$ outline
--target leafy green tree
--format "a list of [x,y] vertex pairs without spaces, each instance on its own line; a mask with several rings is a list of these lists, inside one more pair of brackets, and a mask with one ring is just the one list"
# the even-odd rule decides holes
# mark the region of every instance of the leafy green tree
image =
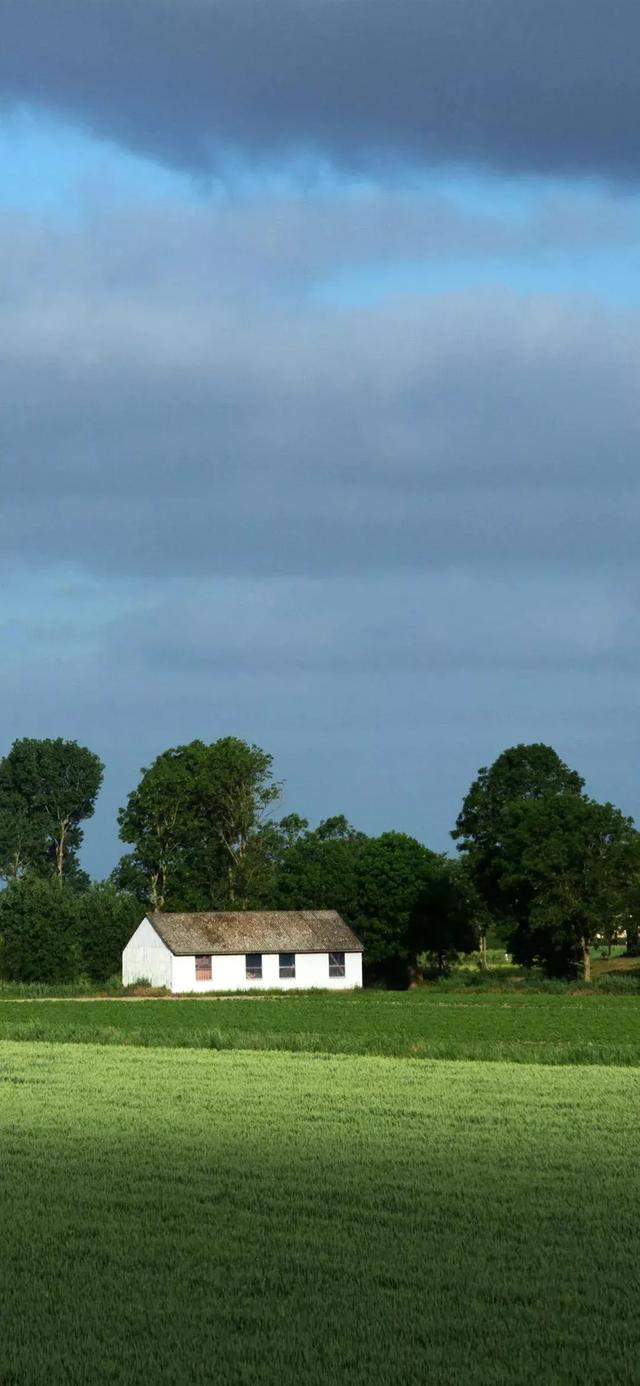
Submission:
[[82,972],[95,982],[102,983],[121,972],[122,951],[141,919],[141,909],[135,898],[122,892],[117,891],[111,883],[93,883],[88,890],[74,897],[72,908],[72,928],[77,942]]
[[251,874],[249,899],[253,908],[273,908],[278,874],[287,855],[305,835],[308,829],[308,820],[293,812],[280,820],[267,819],[253,831],[251,842],[250,855]]
[[276,908],[295,909],[336,909],[355,930],[363,942],[368,977],[398,986],[406,986],[411,958],[409,927],[413,910],[433,864],[443,860],[415,839],[400,833],[389,832],[373,839],[358,831],[341,814],[322,823],[312,832],[307,833],[284,855],[277,877],[274,901]]
[[480,769],[465,798],[452,835],[468,864],[480,897],[490,914],[498,918],[504,910],[505,902],[498,885],[498,864],[505,814],[514,803],[536,801],[559,795],[581,796],[584,782],[579,775],[564,764],[553,748],[541,743],[521,744],[504,751],[491,766]]
[[346,816],[341,814],[330,817],[320,822],[315,831],[314,835],[319,841],[330,840],[364,841],[365,835],[358,830],[347,820]]
[[258,747],[233,737],[226,737],[204,749],[198,784],[198,805],[204,831],[212,831],[214,840],[221,852],[226,880],[225,901],[228,905],[243,908],[263,894],[265,869],[268,863],[268,840],[264,833],[266,813],[281,795],[281,785],[274,781],[272,771],[273,757]]
[[612,944],[623,931],[626,938],[626,951],[628,956],[637,956],[640,951],[640,833],[636,830],[633,837],[633,844],[630,851],[629,871],[621,886],[617,913],[611,920],[606,935],[607,942]]
[[633,822],[610,803],[600,804],[572,793],[514,803],[503,818],[498,867],[499,888],[514,923],[509,946],[516,959],[528,965],[538,961],[550,973],[566,973],[580,969],[585,982],[591,978],[591,947],[597,935],[603,933],[608,920],[619,908],[620,897],[635,870],[637,846]]
[[425,884],[412,911],[409,934],[417,975],[419,955],[428,954],[435,958],[438,970],[442,974],[463,954],[474,952],[479,943],[478,904],[474,887],[461,863],[442,859],[432,865]]
[[335,909],[349,922],[354,922],[358,912],[358,859],[365,839],[364,835],[353,833],[326,833],[322,823],[317,830],[304,833],[283,855],[278,866],[273,895],[273,906],[280,909]]
[[47,842],[43,824],[28,813],[20,796],[9,791],[0,791],[0,876],[7,882],[22,878],[29,869],[42,875],[50,874],[50,863],[47,851]]
[[87,748],[61,738],[41,740],[26,738],[15,741],[9,753],[0,763],[0,864],[6,879],[21,875],[28,869],[38,872],[53,872],[61,881],[66,871],[77,871],[77,854],[82,841],[81,823],[93,814],[104,768],[99,758]]
[[149,902],[155,910],[161,910],[167,901],[171,889],[174,899],[179,895],[190,853],[198,845],[200,833],[197,788],[203,744],[195,741],[189,745],[170,749],[159,755],[150,767],[143,770],[139,786],[129,794],[126,807],[120,810],[118,817],[121,840],[133,845],[134,851],[122,859],[116,874],[117,883]]
[[380,978],[394,985],[406,985],[410,979],[413,953],[410,935],[410,925],[417,901],[428,884],[433,868],[444,859],[409,835],[397,832],[387,832],[375,838],[368,838],[361,844],[357,859],[358,897],[354,926],[365,948],[365,961],[369,975]]
[[309,824],[308,820],[296,813],[290,813],[281,819],[277,825],[276,829],[281,847],[281,852],[289,850],[308,832]]
[[[199,741],[163,752],[146,771],[119,815],[120,837],[133,846],[133,852],[121,862],[115,880],[140,895],[145,881],[147,898],[154,908],[243,908],[260,900],[270,890],[274,856],[282,845],[265,816],[282,791],[272,776],[272,757],[257,747],[230,736],[209,745]],[[283,838],[297,831],[291,815],[282,830]]]
[[0,973],[5,978],[21,982],[63,983],[72,981],[82,972],[82,952],[75,925],[74,904],[78,897],[61,887],[57,880],[27,876],[22,879],[13,879],[0,894]]
[[53,878],[46,879],[28,875],[11,881],[0,895],[0,975],[13,981],[55,983],[70,982],[83,975],[96,982],[103,982],[120,971],[122,950],[140,920],[140,907],[132,897],[118,892],[110,885],[95,884],[85,891],[77,892]]

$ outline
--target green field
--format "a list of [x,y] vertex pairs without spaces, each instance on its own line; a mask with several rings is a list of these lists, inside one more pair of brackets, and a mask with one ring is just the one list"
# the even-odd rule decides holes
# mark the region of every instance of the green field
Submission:
[[245,1053],[222,1053],[4,1043],[0,1048],[0,1138],[2,1142],[0,1296],[0,1381],[6,1386],[165,1383],[349,1383],[626,1382],[634,1379],[640,1346],[637,1306],[640,1193],[636,1176],[640,1071]]
[[640,1345],[640,1188],[637,1177],[640,1100],[640,1001],[628,996],[425,992],[410,994],[375,992],[187,1000],[0,1001],[0,1386],[122,1386],[209,1383],[213,1386],[385,1386],[530,1382],[614,1384],[634,1380]]
[[0,1002],[0,1038],[226,1049],[284,1049],[294,1051],[548,1063],[640,1064],[640,997],[543,993],[501,994],[464,992],[439,993],[426,989],[417,993],[368,992],[336,994],[274,995],[221,999]]

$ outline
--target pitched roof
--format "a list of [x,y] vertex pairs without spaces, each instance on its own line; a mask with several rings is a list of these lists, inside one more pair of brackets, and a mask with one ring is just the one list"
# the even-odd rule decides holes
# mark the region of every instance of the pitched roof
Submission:
[[362,944],[336,911],[294,911],[272,912],[233,912],[181,913],[149,913],[147,917],[160,937],[174,955],[214,954],[235,955],[251,952],[262,953],[292,952],[296,953],[337,951],[363,952]]

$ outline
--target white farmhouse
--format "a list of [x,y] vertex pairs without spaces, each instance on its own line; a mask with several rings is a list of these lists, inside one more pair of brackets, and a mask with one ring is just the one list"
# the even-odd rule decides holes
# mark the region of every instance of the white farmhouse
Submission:
[[244,990],[267,988],[292,989],[315,988],[342,989],[362,986],[362,944],[336,911],[268,912],[150,913],[143,919],[123,951],[123,982],[126,986],[143,977],[155,986],[163,986],[175,993]]

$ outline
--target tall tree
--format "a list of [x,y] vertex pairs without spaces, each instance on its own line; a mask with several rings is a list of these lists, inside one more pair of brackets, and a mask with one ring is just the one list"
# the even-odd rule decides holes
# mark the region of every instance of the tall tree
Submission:
[[84,976],[101,983],[120,972],[122,950],[140,919],[139,907],[131,896],[115,891],[112,885],[96,884],[79,893],[67,888],[61,889],[55,877],[46,880],[30,874],[20,879],[13,879],[0,894],[0,976],[14,981],[69,982]]
[[338,814],[330,817],[320,822],[314,832],[315,837],[320,841],[331,840],[363,841],[365,836],[351,824],[344,814]]
[[372,973],[397,986],[407,985],[412,977],[413,951],[410,936],[410,926],[416,903],[428,883],[435,866],[443,862],[443,858],[409,835],[390,831],[365,841],[358,859],[358,914],[354,925],[363,942],[368,968]]
[[18,876],[28,868],[42,872],[49,870],[61,881],[66,871],[77,874],[77,853],[82,841],[81,824],[93,814],[104,768],[98,756],[75,741],[24,738],[15,742],[9,753],[0,763],[0,858],[5,876]]
[[[282,791],[272,776],[272,757],[258,747],[235,738],[224,738],[210,745],[198,741],[163,752],[150,767],[142,772],[141,782],[119,814],[120,837],[135,850],[121,862],[116,878],[123,887],[146,881],[147,896],[154,908],[221,908],[229,904],[241,908],[259,901],[270,885],[271,858],[277,847],[266,814]],[[296,831],[292,823],[282,831]]]
[[281,909],[335,909],[352,925],[358,916],[359,859],[365,839],[364,834],[326,831],[326,824],[321,824],[316,830],[302,834],[281,857],[274,887],[273,905]]
[[467,860],[481,899],[495,917],[504,909],[504,899],[499,892],[497,876],[498,855],[502,837],[505,813],[515,803],[535,801],[558,795],[581,796],[585,782],[577,773],[564,764],[553,748],[542,743],[533,743],[507,748],[491,765],[480,769],[465,798],[452,835]]
[[274,781],[272,769],[273,757],[258,747],[234,737],[226,737],[204,748],[198,782],[199,811],[204,827],[211,831],[222,852],[226,878],[226,903],[243,908],[260,893],[260,884],[265,868],[265,851],[269,846],[264,831],[267,812],[282,794],[281,785]]
[[629,956],[637,956],[640,951],[640,833],[636,830],[634,834],[633,843],[630,853],[629,873],[622,885],[617,916],[613,919],[608,941],[612,942],[623,931],[626,937],[626,951]]
[[458,861],[440,859],[432,865],[411,915],[409,934],[416,976],[418,972],[418,960],[421,954],[431,954],[436,959],[438,970],[441,974],[463,953],[471,953],[477,949],[479,938],[478,920],[479,912],[475,889],[463,864]]
[[157,910],[162,910],[172,891],[175,903],[183,903],[179,898],[189,860],[189,852],[195,850],[200,830],[197,809],[197,784],[203,744],[197,741],[189,745],[169,749],[159,755],[149,768],[143,768],[139,786],[129,794],[126,806],[119,811],[118,818],[121,840],[133,846],[134,851],[123,858],[116,873],[118,884],[137,893]]
[[130,895],[116,890],[111,883],[92,883],[89,889],[73,898],[73,931],[78,943],[81,959],[82,972],[95,982],[104,982],[113,977],[121,977],[122,951],[140,921],[140,910],[138,904]]
[[604,932],[608,921],[619,909],[620,899],[635,870],[637,857],[636,835],[632,822],[610,803],[600,804],[584,797],[568,794],[513,804],[503,819],[498,871],[499,887],[514,922],[509,946],[517,960],[529,965],[539,961],[548,972],[568,973],[580,969],[585,982],[591,979],[591,948],[596,936]]
[[78,897],[65,889],[61,889],[55,878],[43,879],[28,874],[24,879],[14,879],[0,894],[0,975],[11,980],[22,982],[62,983],[73,981],[82,971],[82,955],[80,943],[74,925],[74,905]]
[[12,792],[0,791],[0,877],[7,882],[20,879],[28,870],[40,875],[50,874],[50,863],[47,851],[47,841],[43,822],[29,814],[20,796]]
[[392,985],[407,985],[411,956],[409,926],[415,904],[434,864],[443,860],[416,840],[404,834],[390,832],[373,839],[357,831],[340,815],[322,822],[317,829],[304,835],[284,856],[278,873],[275,902],[279,908],[301,908],[336,909],[357,932],[365,947],[365,962],[369,975]]

